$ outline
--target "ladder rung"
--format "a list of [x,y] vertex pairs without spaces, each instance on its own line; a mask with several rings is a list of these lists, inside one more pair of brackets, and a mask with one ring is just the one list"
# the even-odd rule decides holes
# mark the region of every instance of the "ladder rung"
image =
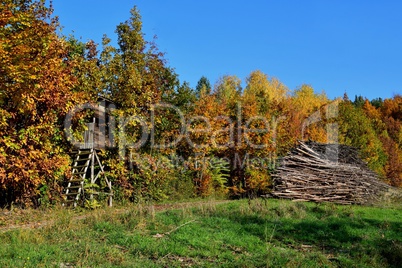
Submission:
[[72,168],[74,169],[83,168],[81,167],[86,167],[89,165],[81,165],[77,166],[73,166]]
[[81,185],[76,185],[78,186],[70,186],[66,188],[68,189],[78,189],[82,187]]
[[[82,198],[85,191],[92,195],[98,195],[101,193],[97,191],[92,191],[92,189],[86,190],[84,189],[85,177],[90,173],[88,169],[89,168],[94,171],[96,171],[96,178],[98,178],[100,171],[98,170],[103,170],[103,165],[100,163],[98,157],[96,162],[95,159],[95,155],[97,151],[93,148],[81,148],[83,149],[74,150],[73,152],[75,155],[72,166],[72,176],[71,176],[67,186],[65,189],[64,200],[63,204],[69,205],[71,206],[73,204],[75,208]],[[94,163],[90,164],[93,159]],[[110,192],[108,195],[113,196]]]
[[86,158],[84,159],[80,159],[76,160],[77,162],[82,161],[87,161],[92,159],[90,158]]
[[72,174],[75,175],[80,175],[88,173],[86,172],[74,172],[74,170]]
[[92,154],[92,151],[81,151],[76,154],[80,155],[88,155]]
[[70,179],[69,182],[78,182],[83,183],[83,179]]
[[77,192],[72,193],[64,194],[67,196],[75,195],[79,195],[81,193]]
[[85,155],[90,155],[93,153],[91,152],[83,152],[79,153],[73,153],[73,154],[77,159],[77,155],[79,157]]

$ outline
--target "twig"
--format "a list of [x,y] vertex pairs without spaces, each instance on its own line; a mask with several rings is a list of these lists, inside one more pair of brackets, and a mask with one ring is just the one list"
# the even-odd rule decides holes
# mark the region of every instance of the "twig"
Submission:
[[165,235],[169,235],[173,232],[178,230],[180,228],[188,224],[197,221],[195,220],[195,219],[188,222],[184,223],[173,229],[165,233]]

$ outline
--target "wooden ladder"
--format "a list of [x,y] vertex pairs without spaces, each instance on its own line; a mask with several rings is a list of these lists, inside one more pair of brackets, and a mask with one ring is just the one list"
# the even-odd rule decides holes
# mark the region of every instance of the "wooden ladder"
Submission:
[[64,206],[72,204],[75,208],[82,197],[84,193],[84,184],[88,171],[90,164],[93,159],[94,153],[94,148],[88,149],[79,149],[76,153],[76,157],[73,163],[72,170],[72,175],[69,180],[68,184],[66,188]]

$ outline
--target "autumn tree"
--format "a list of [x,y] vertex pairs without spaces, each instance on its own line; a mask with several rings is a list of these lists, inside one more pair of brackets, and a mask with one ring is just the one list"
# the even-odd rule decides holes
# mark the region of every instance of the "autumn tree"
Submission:
[[[136,112],[149,110],[151,105],[160,101],[163,95],[172,92],[177,84],[177,79],[175,74],[172,69],[166,66],[166,62],[163,57],[163,53],[158,50],[154,42],[149,42],[144,39],[144,35],[142,31],[142,25],[141,16],[138,9],[135,6],[131,11],[131,16],[129,20],[118,25],[116,31],[118,39],[118,50],[108,49],[112,58],[108,64],[108,77],[110,82],[109,89],[111,98],[123,108],[130,109],[136,109]],[[108,43],[106,38],[104,44],[106,48]],[[107,58],[107,53],[103,56]]]
[[68,60],[69,45],[56,34],[57,22],[51,15],[52,9],[46,6],[43,1],[18,1],[6,0],[1,2],[0,25],[0,82],[2,86],[0,96],[0,120],[1,124],[0,133],[0,202],[2,206],[14,202],[26,205],[32,204],[37,205],[41,202],[45,202],[56,197],[61,185],[61,181],[69,163],[69,158],[65,153],[63,144],[64,140],[63,133],[60,127],[63,117],[75,102],[76,97],[71,90],[76,84],[77,79],[74,75],[74,62]]
[[400,102],[399,97],[397,95],[392,99],[387,99],[383,102],[381,98],[376,101],[370,101],[366,100],[362,108],[365,113],[371,120],[376,132],[376,134],[382,142],[384,151],[387,156],[387,161],[385,164],[384,169],[385,175],[390,184],[394,186],[400,186],[402,182],[402,149],[401,144],[402,130],[402,126],[399,115],[400,105],[397,103]]
[[106,88],[104,76],[105,66],[100,64],[98,48],[94,41],[91,40],[85,43],[77,39],[73,36],[70,36],[65,39],[68,45],[68,53],[67,57],[69,62],[74,66],[73,73],[76,79],[76,84],[72,91],[79,95],[79,102],[82,103],[96,101],[98,97],[104,95],[104,89]]
[[394,140],[386,136],[382,136],[381,138],[383,145],[384,150],[387,156],[387,161],[384,166],[384,170],[387,181],[393,186],[400,187],[402,186],[402,151]]
[[365,115],[363,110],[355,106],[349,102],[342,102],[339,106],[339,137],[340,143],[355,147],[359,150],[361,158],[367,162],[369,167],[381,176],[385,176],[384,170],[384,166],[387,160],[386,154],[384,152],[381,141],[376,133],[371,120]]
[[292,100],[295,108],[299,110],[306,116],[307,116],[314,112],[318,109],[323,105],[328,103],[328,99],[325,93],[324,92],[320,93],[315,93],[313,88],[309,85],[305,84],[295,90],[294,91]]
[[270,107],[283,100],[288,95],[288,90],[278,79],[274,78],[270,78],[265,74],[260,71],[253,71],[247,79],[247,85],[244,94],[246,97],[251,95],[255,97],[255,100],[259,110],[259,112],[264,113],[268,111]]
[[[236,76],[225,75],[218,80],[214,87],[214,93],[218,101],[224,103],[228,110],[233,119],[235,115],[236,104],[240,101],[240,97],[242,93],[241,80]],[[225,114],[228,115],[230,114]]]
[[383,104],[380,109],[382,114],[383,120],[386,124],[387,130],[392,139],[396,141],[401,149],[402,147],[402,96],[396,94],[392,99],[388,99],[384,100]]
[[[325,110],[329,102],[328,98],[324,92],[320,93],[315,93],[314,89],[309,85],[303,85],[295,90],[294,90],[292,98],[292,106],[294,110],[297,114],[295,115],[302,118],[301,129],[302,130],[301,137],[304,139],[310,139],[315,140],[321,142],[327,142],[327,133],[325,127],[326,122],[325,121],[327,115],[325,115]],[[301,119],[297,119],[296,122],[297,122]]]
[[[146,190],[153,185],[158,185],[162,188],[168,179],[161,173],[149,174],[147,169],[142,169],[138,165],[143,162],[136,161],[132,156],[137,155],[139,159],[144,158],[157,162],[158,157],[162,157],[175,152],[174,145],[182,131],[182,124],[180,114],[171,102],[190,109],[188,101],[192,101],[186,84],[180,85],[176,75],[172,68],[168,67],[163,53],[159,51],[154,41],[147,41],[144,37],[140,12],[135,6],[128,20],[118,25],[116,29],[118,48],[112,46],[108,37],[104,36],[99,62],[102,79],[104,86],[102,94],[114,101],[118,108],[113,112],[117,122],[120,122],[116,135],[119,152],[109,151],[105,161],[109,166],[109,173],[117,188],[124,192],[124,198],[134,198],[133,195],[145,195],[149,198],[155,197],[160,198],[156,190],[146,194]],[[140,190],[135,190],[135,185],[142,185]],[[115,168],[121,171],[118,173],[112,173]],[[121,166],[122,161],[126,164]]]

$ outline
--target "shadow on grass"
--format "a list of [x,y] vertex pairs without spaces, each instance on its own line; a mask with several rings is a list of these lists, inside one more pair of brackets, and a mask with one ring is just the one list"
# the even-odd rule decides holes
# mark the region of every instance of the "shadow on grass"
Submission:
[[[299,249],[303,246],[310,246],[326,254],[334,256],[339,256],[359,262],[361,260],[369,262],[371,258],[376,261],[392,267],[402,267],[402,223],[398,221],[383,221],[350,216],[339,211],[333,215],[323,216],[321,210],[312,217],[298,219],[290,217],[279,218],[269,217],[273,215],[267,214],[263,216],[256,213],[251,213],[248,215],[226,215],[231,221],[241,226],[244,231],[250,234],[258,237],[263,241],[275,243],[293,248]],[[306,208],[310,214],[318,211],[316,207]]]

